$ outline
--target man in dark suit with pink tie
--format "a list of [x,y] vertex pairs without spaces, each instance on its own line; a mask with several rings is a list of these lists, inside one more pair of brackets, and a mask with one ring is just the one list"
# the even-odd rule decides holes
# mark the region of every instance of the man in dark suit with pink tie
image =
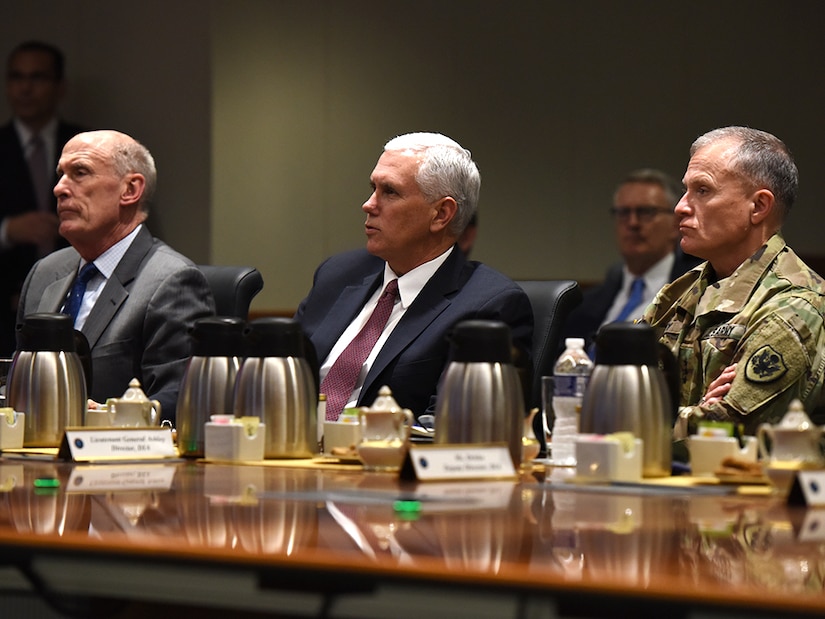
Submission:
[[[335,419],[343,407],[372,404],[382,386],[389,385],[398,404],[420,415],[433,405],[439,378],[448,361],[449,346],[448,335],[455,323],[467,319],[501,320],[510,326],[513,343],[528,359],[533,323],[531,304],[522,289],[506,276],[478,262],[468,260],[455,243],[476,211],[480,182],[478,170],[468,151],[448,137],[432,133],[412,133],[389,140],[369,179],[374,190],[362,207],[365,214],[366,248],[334,256],[323,262],[316,271],[312,288],[295,315],[315,347],[321,370],[321,392],[327,394],[327,419]],[[370,318],[376,309],[383,313],[376,341],[364,346],[363,355],[354,355],[353,347],[376,320]],[[355,380],[350,383],[340,379],[344,373]]]

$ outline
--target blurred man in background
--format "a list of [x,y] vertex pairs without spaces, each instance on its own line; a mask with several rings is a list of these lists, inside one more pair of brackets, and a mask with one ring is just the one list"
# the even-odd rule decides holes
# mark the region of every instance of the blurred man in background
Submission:
[[58,119],[58,107],[66,91],[64,56],[60,50],[50,44],[30,40],[15,47],[7,59],[6,94],[14,117],[0,129],[0,355],[9,356],[15,348],[14,334],[16,310],[23,280],[37,258],[44,256],[65,243],[59,236],[55,196],[51,193],[56,182],[55,167],[60,153],[67,140],[84,129]]

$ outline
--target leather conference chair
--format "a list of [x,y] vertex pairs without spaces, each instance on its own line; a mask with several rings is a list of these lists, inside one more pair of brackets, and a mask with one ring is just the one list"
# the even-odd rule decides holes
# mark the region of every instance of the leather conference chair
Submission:
[[[527,403],[528,409],[541,406],[541,377],[553,375],[553,369],[560,346],[561,334],[566,320],[571,311],[582,302],[582,293],[577,282],[572,280],[521,280],[516,282],[526,293],[530,300],[534,315],[534,329],[532,341],[533,371],[531,393]],[[542,446],[542,454],[546,454],[545,437],[542,427],[541,414],[534,416],[534,431]]]
[[198,265],[199,269],[204,273],[212,291],[216,305],[216,315],[221,316],[229,316],[248,319],[249,308],[252,300],[263,287],[263,279],[261,274],[256,268],[247,266],[207,265]]

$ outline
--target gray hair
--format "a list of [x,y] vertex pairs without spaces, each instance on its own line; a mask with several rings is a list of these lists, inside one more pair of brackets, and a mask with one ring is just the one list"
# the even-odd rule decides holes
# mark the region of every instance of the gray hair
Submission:
[[667,201],[673,208],[677,204],[684,192],[683,184],[664,172],[656,169],[648,168],[633,170],[623,178],[617,186],[616,193],[618,193],[619,188],[624,185],[630,183],[645,183],[659,185],[663,190]]
[[417,185],[426,199],[433,201],[449,196],[455,200],[458,207],[457,212],[451,223],[451,230],[456,236],[460,235],[476,213],[481,180],[479,172],[469,150],[465,149],[452,139],[437,133],[410,133],[393,138],[385,144],[384,151],[406,151],[419,156],[419,166],[415,178]]
[[770,133],[746,127],[732,126],[712,130],[696,139],[690,149],[691,157],[701,148],[722,140],[730,140],[736,143],[736,150],[731,162],[734,170],[741,174],[755,186],[767,188],[773,193],[777,204],[780,208],[781,220],[787,215],[795,201],[798,189],[798,171],[790,151],[782,141]]
[[131,173],[139,173],[145,177],[145,186],[141,201],[141,208],[144,212],[148,212],[148,208],[154,196],[157,183],[157,173],[154,160],[148,149],[140,143],[130,138],[118,141],[112,152],[112,164],[116,174],[122,177]]

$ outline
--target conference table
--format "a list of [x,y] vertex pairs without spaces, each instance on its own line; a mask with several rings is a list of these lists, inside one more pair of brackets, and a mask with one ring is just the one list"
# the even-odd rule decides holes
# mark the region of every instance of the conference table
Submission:
[[53,616],[123,617],[168,616],[186,611],[188,616],[537,618],[665,616],[669,617],[818,616],[825,614],[825,510],[791,505],[765,487],[677,478],[622,484],[579,484],[568,470],[535,463],[519,470],[517,478],[419,482],[401,480],[397,474],[365,471],[357,462],[318,458],[234,464],[175,458],[157,462],[70,463],[45,455],[3,454],[0,464],[0,617],[14,617],[6,609],[11,600],[36,599]]

